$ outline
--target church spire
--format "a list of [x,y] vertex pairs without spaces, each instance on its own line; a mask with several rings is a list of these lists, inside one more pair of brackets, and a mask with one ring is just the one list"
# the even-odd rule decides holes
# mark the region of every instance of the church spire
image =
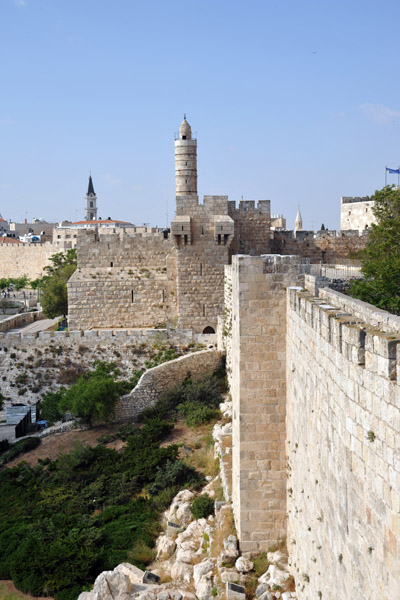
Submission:
[[298,209],[295,222],[295,231],[299,231],[303,229],[303,225],[302,218],[300,211],[300,210],[299,206]]
[[85,221],[97,220],[97,207],[96,200],[97,202],[97,197],[94,190],[93,181],[90,173],[89,177],[88,190],[86,196]]
[[93,188],[93,183],[92,179],[91,174],[89,175],[89,179],[87,195],[91,195],[89,194],[95,195],[94,186]]

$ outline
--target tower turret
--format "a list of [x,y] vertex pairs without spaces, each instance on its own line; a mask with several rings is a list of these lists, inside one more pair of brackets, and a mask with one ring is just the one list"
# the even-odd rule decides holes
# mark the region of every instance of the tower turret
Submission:
[[179,129],[179,135],[175,142],[175,165],[176,187],[176,196],[197,196],[197,140],[192,138],[191,126],[187,121],[185,115]]
[[91,175],[89,177],[88,190],[86,196],[86,200],[85,219],[86,221],[97,220],[97,197],[94,190],[93,183]]
[[303,225],[302,218],[300,211],[300,210],[299,206],[298,209],[295,222],[295,231],[299,231],[303,229]]

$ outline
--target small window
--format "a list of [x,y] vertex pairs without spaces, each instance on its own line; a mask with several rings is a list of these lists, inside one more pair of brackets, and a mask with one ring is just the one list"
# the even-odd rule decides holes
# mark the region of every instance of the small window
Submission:
[[186,140],[186,135],[183,135],[182,138],[184,140]]
[[77,238],[77,235],[75,234],[74,233],[73,238]]
[[70,239],[71,237],[70,233],[69,235],[68,233],[66,236],[67,239]]
[[186,235],[184,235],[184,244],[186,247],[188,240],[188,236]]
[[134,293],[132,289],[131,294],[131,301],[133,304],[134,300]]
[[113,267],[113,262],[110,262],[110,267]]
[[218,245],[221,245],[221,234],[218,234]]
[[209,326],[208,326],[203,330],[203,334],[215,334],[215,331],[213,327]]
[[205,317],[205,304],[202,305],[203,313],[203,317]]
[[203,269],[202,268],[202,263],[200,263],[200,276],[202,276]]
[[90,201],[90,208],[93,208],[93,203],[94,202]]
[[57,239],[61,239],[61,235],[57,235]]

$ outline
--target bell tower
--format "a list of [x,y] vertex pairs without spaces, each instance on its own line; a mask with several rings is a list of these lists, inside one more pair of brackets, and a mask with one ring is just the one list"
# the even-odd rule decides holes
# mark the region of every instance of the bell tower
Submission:
[[88,221],[97,220],[97,197],[94,190],[93,183],[91,175],[89,177],[88,190],[86,195],[86,199],[85,220]]
[[186,115],[184,115],[184,119],[181,124],[179,130],[179,134],[175,141],[175,168],[176,190],[176,197],[197,196],[197,140],[193,138],[190,124],[186,121]]

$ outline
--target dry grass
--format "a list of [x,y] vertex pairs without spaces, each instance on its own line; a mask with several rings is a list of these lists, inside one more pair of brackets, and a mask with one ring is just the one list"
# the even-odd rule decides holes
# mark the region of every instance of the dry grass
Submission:
[[230,535],[236,535],[236,530],[234,522],[233,512],[231,511],[226,512],[221,520],[218,528],[216,528],[215,533],[214,539],[211,548],[211,556],[217,558],[223,549],[223,541]]

